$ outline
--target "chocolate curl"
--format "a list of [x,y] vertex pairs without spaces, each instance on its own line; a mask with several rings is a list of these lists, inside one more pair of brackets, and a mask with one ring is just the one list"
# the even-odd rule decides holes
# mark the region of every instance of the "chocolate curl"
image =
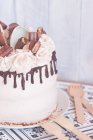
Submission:
[[27,38],[23,37],[21,37],[17,42],[15,46],[15,49],[23,49],[24,45],[26,45],[28,42]]

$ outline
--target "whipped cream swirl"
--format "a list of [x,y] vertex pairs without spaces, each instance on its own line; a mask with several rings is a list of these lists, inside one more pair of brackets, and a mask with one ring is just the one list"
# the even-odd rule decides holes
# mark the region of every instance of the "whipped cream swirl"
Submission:
[[41,38],[39,40],[41,45],[37,53],[35,54],[37,55],[33,55],[33,53],[29,50],[18,49],[13,52],[7,57],[0,57],[0,71],[12,71],[10,72],[16,71],[18,73],[25,73],[29,72],[32,68],[39,66],[42,66],[47,64],[51,61],[52,53],[55,49],[55,47],[54,43],[51,38],[46,35],[47,34],[42,34]]

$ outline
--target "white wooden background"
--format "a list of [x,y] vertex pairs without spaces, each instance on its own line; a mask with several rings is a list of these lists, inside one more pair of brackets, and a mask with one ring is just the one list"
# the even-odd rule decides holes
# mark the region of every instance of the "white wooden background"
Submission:
[[34,28],[41,25],[44,26],[47,31],[55,41],[57,49],[58,63],[59,74],[58,78],[62,80],[71,81],[80,81],[86,83],[93,83],[93,0],[0,0],[0,19],[4,21],[8,24],[15,21],[22,25],[28,26],[32,26]]

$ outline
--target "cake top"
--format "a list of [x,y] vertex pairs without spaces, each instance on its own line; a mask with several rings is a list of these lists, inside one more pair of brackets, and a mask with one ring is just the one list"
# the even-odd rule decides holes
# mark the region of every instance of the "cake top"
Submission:
[[0,20],[0,71],[9,71],[13,72],[15,71],[18,73],[26,73],[32,69],[30,68],[32,68],[45,65],[51,61],[52,54],[55,49],[55,46],[53,41],[52,40],[46,33],[42,27],[38,27],[36,31],[35,32],[30,30],[31,29],[27,29],[23,27],[22,27],[16,23],[13,23],[8,26],[2,22]]

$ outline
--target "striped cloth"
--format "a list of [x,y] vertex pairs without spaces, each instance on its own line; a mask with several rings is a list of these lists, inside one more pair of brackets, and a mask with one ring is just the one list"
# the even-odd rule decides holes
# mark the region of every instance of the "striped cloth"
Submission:
[[[54,140],[58,139],[54,136],[50,134],[41,127],[37,125],[36,125],[29,128],[13,129],[12,128],[10,129],[6,128],[8,129],[0,128],[0,140]],[[75,109],[72,101],[70,101],[70,107],[69,107],[67,112],[65,114],[66,117],[70,119],[70,120],[74,122],[75,127],[77,127],[81,131],[88,135],[92,138],[93,138],[93,117],[85,110],[86,123],[83,125],[79,125],[81,124],[77,123],[75,115]],[[77,137],[70,132],[66,130],[63,127],[62,130],[65,135],[65,136],[69,137],[69,140],[80,140]],[[85,96],[90,103],[93,104],[93,92],[89,92],[85,93]],[[63,86],[61,87],[61,83],[60,85],[60,89],[61,88],[63,88]]]

